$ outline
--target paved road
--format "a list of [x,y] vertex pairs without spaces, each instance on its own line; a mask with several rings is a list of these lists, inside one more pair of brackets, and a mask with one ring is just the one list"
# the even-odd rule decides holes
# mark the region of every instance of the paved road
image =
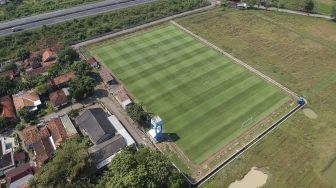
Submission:
[[102,13],[134,6],[146,3],[157,1],[158,0],[106,0],[104,1],[75,7],[42,14],[23,18],[18,19],[6,22],[0,23],[0,36],[4,36],[8,35],[13,34],[12,29],[13,27],[18,28],[25,30],[28,30],[40,27],[44,25],[50,25],[83,17]]

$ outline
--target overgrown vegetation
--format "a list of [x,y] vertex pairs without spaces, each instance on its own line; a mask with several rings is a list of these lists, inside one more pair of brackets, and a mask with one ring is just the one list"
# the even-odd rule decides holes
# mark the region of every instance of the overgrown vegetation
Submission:
[[144,110],[142,105],[140,104],[134,103],[128,106],[127,107],[127,112],[130,117],[142,127],[145,128],[149,128],[150,124],[151,116],[152,115]]
[[59,9],[66,8],[90,2],[99,1],[97,0],[53,0],[52,2],[48,0],[37,0],[39,1],[33,0],[11,0],[5,5],[1,5],[0,8],[0,21],[3,21],[31,15],[47,12]]
[[89,185],[87,180],[87,176],[90,172],[93,164],[88,151],[89,143],[88,139],[79,138],[75,138],[70,140],[63,142],[57,149],[52,159],[47,163],[43,165],[41,170],[29,183],[29,187],[84,187]]
[[160,0],[155,2],[134,7],[115,11],[100,15],[85,18],[51,26],[44,27],[34,30],[16,34],[0,38],[0,47],[1,45],[0,56],[3,59],[7,59],[14,58],[19,49],[26,48],[30,49],[31,51],[37,48],[44,48],[59,43],[67,44],[110,32],[114,32],[131,27],[152,21],[178,13],[204,6],[208,4],[208,0],[190,0],[186,1],[176,0]]
[[124,150],[113,159],[108,168],[104,173],[97,186],[97,188],[113,187],[118,188],[131,188],[156,187],[165,188],[169,187],[171,188],[188,187],[188,185],[178,172],[164,155],[160,152],[151,150],[147,148],[141,148],[137,151],[132,149],[128,149]]

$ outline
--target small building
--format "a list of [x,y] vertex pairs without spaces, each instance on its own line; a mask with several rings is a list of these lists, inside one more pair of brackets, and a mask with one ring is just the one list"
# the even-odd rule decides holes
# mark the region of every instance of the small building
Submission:
[[114,95],[116,99],[123,108],[126,109],[128,105],[132,104],[132,101],[125,91],[122,86],[119,86],[119,87],[113,90],[113,95]]
[[42,61],[45,62],[55,61],[57,57],[57,54],[55,50],[51,49],[49,49],[45,50],[42,54]]
[[75,77],[75,73],[73,72],[69,72],[65,74],[57,77],[53,79],[50,80],[49,83],[50,86],[55,87],[61,88],[67,86],[68,82],[69,82]]
[[15,164],[13,152],[13,148],[15,145],[14,138],[10,138],[0,137],[0,145],[1,143],[0,150],[0,176],[2,176],[6,170],[10,169],[16,166],[15,165]]
[[78,133],[76,129],[71,120],[67,114],[63,115],[59,117],[61,120],[67,134],[68,138],[71,138],[78,135]]
[[28,90],[30,91],[22,91],[12,96],[13,98],[14,105],[16,110],[17,111],[23,108],[25,108],[29,110],[30,111],[34,111],[38,109],[38,106],[42,104],[42,103],[37,93],[33,90]]
[[14,105],[10,96],[5,96],[0,98],[0,111],[1,117],[11,119],[16,119],[16,115],[14,107]]
[[91,141],[94,145],[88,150],[92,158],[96,164],[96,168],[99,169],[108,164],[116,153],[117,153],[127,146],[127,143],[122,135],[120,135],[109,120],[106,114],[102,109],[98,108],[89,109],[76,118],[76,122],[83,134],[88,135]]
[[58,109],[66,105],[70,102],[70,94],[68,88],[62,88],[64,89],[60,89],[49,94],[49,97],[50,101],[53,105],[55,109]]
[[91,56],[87,61],[87,62],[91,67],[96,68],[98,69],[100,65],[99,64],[99,63],[95,58]]
[[28,183],[29,179],[33,177],[34,171],[33,167],[29,164],[31,163],[25,163],[11,170],[6,172],[5,174],[7,182],[10,188],[15,188],[19,187]]
[[104,68],[103,67],[100,71],[99,69],[99,74],[103,81],[106,85],[111,85],[116,83],[115,78],[111,75],[109,71]]
[[158,116],[154,116],[151,120],[151,128],[148,132],[148,133],[155,142],[158,142],[162,140],[163,129],[162,126],[163,128],[163,123],[162,119]]
[[69,138],[66,131],[60,118],[55,118],[49,121],[48,121],[46,125],[50,133],[54,143],[56,147],[57,148],[61,143],[62,142]]
[[31,67],[27,69],[26,70],[26,76],[29,77],[33,77],[41,75],[48,75],[48,67],[46,66],[42,66],[34,69]]

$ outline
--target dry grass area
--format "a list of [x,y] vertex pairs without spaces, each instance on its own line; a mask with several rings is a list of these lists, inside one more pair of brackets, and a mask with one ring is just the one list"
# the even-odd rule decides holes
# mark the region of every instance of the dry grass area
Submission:
[[223,170],[206,184],[205,187],[225,187],[237,179],[241,179],[253,166],[261,167],[267,169],[271,174],[265,187],[332,187],[333,183],[324,176],[325,172],[336,157],[336,147],[334,143],[336,138],[336,107],[336,23],[320,19],[288,14],[253,10],[245,11],[216,9],[208,12],[197,14],[176,21],[180,24],[225,50],[291,89],[297,93],[305,95],[309,102],[309,106],[319,117],[315,119],[309,119],[301,112],[296,115],[237,160]]

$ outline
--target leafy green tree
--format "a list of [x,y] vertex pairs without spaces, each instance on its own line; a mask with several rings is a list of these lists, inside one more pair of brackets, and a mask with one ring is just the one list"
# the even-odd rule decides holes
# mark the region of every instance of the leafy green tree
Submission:
[[59,146],[55,152],[54,156],[49,162],[42,166],[41,170],[29,183],[29,187],[85,187],[87,182],[86,177],[92,169],[93,165],[92,161],[88,152],[89,143],[87,139],[80,138],[78,137],[64,142]]
[[11,91],[15,89],[15,85],[13,81],[9,79],[11,78],[7,77],[0,77],[0,96],[4,96],[5,95],[10,94]]
[[84,98],[85,97],[89,94],[91,94],[94,90],[95,84],[95,80],[92,78],[88,76],[77,76],[70,82],[70,86],[69,90],[72,97],[77,101]]
[[147,112],[144,110],[142,105],[140,104],[133,103],[127,107],[127,112],[130,117],[140,125],[145,128],[149,127],[150,125],[151,114]]
[[89,74],[92,70],[92,68],[87,62],[83,61],[75,61],[71,66],[71,68],[74,72],[75,70],[76,75],[89,75]]
[[69,47],[66,47],[64,48],[58,52],[57,58],[57,62],[63,64],[63,65],[66,64],[71,64],[75,61],[78,61],[79,59],[79,55],[73,48]]
[[18,50],[17,54],[17,58],[22,61],[30,57],[30,51],[29,50],[25,48],[22,48]]
[[14,63],[8,63],[10,64],[5,64],[7,65],[3,66],[2,70],[4,71],[13,70],[17,70],[17,65]]
[[22,118],[25,122],[29,122],[35,119],[36,118],[35,115],[36,115],[35,112],[32,112],[25,108],[21,108],[23,109],[18,110],[18,112],[17,112],[20,118]]
[[47,82],[43,83],[41,83],[35,87],[35,91],[40,95],[46,94],[51,89]]
[[176,187],[174,188],[183,187],[189,187],[184,180],[178,172],[173,166],[167,158],[161,153],[157,151],[151,150],[147,148],[141,148],[137,151],[130,149],[123,150],[121,153],[115,156],[100,180],[97,186],[99,188],[108,187],[123,188],[127,188],[160,187]]
[[304,11],[305,11],[309,13],[311,13],[314,9],[314,7],[315,5],[313,0],[308,0],[305,2]]

